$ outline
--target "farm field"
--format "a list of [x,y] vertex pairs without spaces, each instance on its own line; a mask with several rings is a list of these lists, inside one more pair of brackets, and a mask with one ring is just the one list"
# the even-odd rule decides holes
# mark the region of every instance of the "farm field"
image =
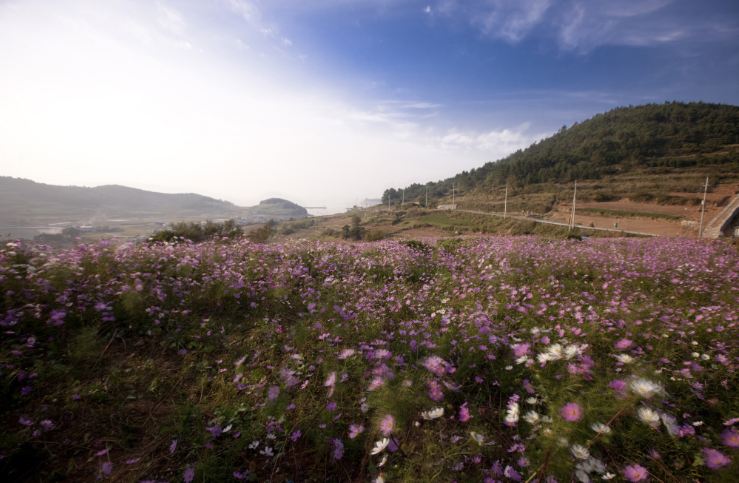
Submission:
[[109,245],[104,242],[60,250],[13,242],[0,247],[0,366],[1,396],[0,480],[5,481],[621,481],[735,481],[739,470],[738,311],[739,259],[734,244],[684,239],[591,238],[584,241],[497,236],[459,239],[362,243],[295,241],[264,245],[242,239],[210,242]]

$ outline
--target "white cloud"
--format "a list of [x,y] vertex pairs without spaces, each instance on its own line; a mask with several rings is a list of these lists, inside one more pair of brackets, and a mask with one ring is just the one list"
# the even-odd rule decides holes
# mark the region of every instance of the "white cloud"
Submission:
[[[249,205],[271,195],[280,195],[308,205],[326,205],[336,210],[381,193],[388,186],[409,183],[422,178],[438,180],[491,158],[497,138],[481,136],[476,145],[448,139],[445,144],[426,123],[441,106],[421,99],[391,100],[375,105],[338,95],[332,84],[303,74],[293,65],[259,57],[267,39],[258,33],[248,43],[234,41],[240,34],[203,21],[187,4],[141,3],[123,0],[103,6],[95,0],[70,0],[53,4],[42,0],[0,2],[0,165],[0,173],[56,184],[94,185],[116,183],[171,192],[197,192]],[[238,18],[260,19],[259,14],[238,1]],[[498,141],[507,149],[515,143],[502,133]],[[185,40],[197,48],[181,49]],[[213,4],[197,4],[199,8],[212,8]]]
[[547,136],[547,134],[534,134],[530,132],[530,124],[525,123],[514,128],[508,128],[483,132],[453,130],[440,138],[440,144],[446,148],[456,149],[460,148],[485,154],[489,160],[497,160],[520,149],[522,149]]
[[551,0],[492,0],[485,4],[486,8],[473,18],[473,23],[479,26],[484,33],[493,37],[500,38],[515,44],[520,41],[537,25],[542,21],[551,4]]

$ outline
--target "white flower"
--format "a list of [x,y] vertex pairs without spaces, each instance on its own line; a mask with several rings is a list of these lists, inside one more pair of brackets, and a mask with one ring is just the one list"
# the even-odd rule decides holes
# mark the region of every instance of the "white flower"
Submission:
[[538,399],[535,397],[530,397],[525,400],[526,403],[533,405],[538,403]]
[[380,461],[377,466],[380,467],[384,466],[387,461],[388,457],[387,453],[385,453]]
[[575,471],[575,475],[577,479],[580,483],[590,483],[591,481],[589,475],[584,471],[579,469]]
[[424,420],[433,420],[442,417],[444,414],[444,408],[442,407],[439,407],[426,411],[421,412],[421,415]]
[[646,406],[642,406],[637,410],[637,414],[640,420],[651,427],[655,429],[659,426],[660,420],[660,416],[658,412]]
[[371,451],[371,455],[376,455],[380,453],[385,450],[385,449],[388,445],[390,441],[388,438],[384,438],[380,440],[375,442],[374,446]]
[[630,355],[626,354],[618,354],[614,356],[617,360],[619,362],[623,364],[630,364],[634,359]]
[[598,422],[591,424],[591,429],[595,432],[602,435],[611,433],[611,429],[608,425]]
[[661,413],[660,418],[667,431],[669,435],[673,437],[677,435],[679,431],[679,427],[677,424],[676,418],[669,414],[665,413]]
[[518,422],[519,418],[519,405],[517,402],[513,402],[508,405],[508,408],[504,420],[506,424],[510,425],[514,425]]
[[540,419],[540,415],[535,411],[531,410],[533,411],[528,411],[523,417],[524,420],[528,423],[532,425],[539,423]]
[[663,392],[663,387],[659,384],[643,378],[635,378],[630,383],[630,389],[637,395],[642,398],[649,399],[655,395]]
[[579,444],[573,444],[570,449],[571,452],[574,457],[581,460],[585,460],[589,458],[590,454],[588,448]]
[[588,346],[587,344],[571,344],[566,347],[564,353],[565,351],[565,358],[569,360],[576,356],[580,356]]
[[481,446],[483,445],[485,440],[484,436],[480,434],[473,431],[472,432],[471,430],[470,435],[475,442],[479,445]]
[[557,360],[561,359],[563,356],[562,350],[562,346],[558,343],[554,343],[556,344],[553,344],[547,348],[547,352],[549,359],[554,361]]
[[382,475],[378,475],[373,481],[373,483],[384,483],[385,481],[383,476]]
[[601,477],[603,481],[604,480],[610,480],[614,478],[615,478],[616,475],[612,473],[608,472],[607,472]]

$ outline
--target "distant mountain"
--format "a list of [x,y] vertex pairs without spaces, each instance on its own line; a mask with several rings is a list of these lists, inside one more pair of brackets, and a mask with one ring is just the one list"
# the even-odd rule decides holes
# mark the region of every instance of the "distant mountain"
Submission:
[[303,218],[308,216],[307,209],[287,200],[278,198],[271,198],[263,200],[256,206],[244,208],[241,217],[254,217],[259,218],[265,221],[272,219],[278,220],[294,218]]
[[168,222],[177,220],[229,218],[237,218],[246,221],[260,221],[271,218],[278,220],[304,217],[308,214],[305,209],[289,201],[275,198],[263,201],[255,207],[239,207],[229,202],[191,193],[177,194],[167,194],[114,185],[94,187],[59,186],[37,183],[30,180],[8,177],[0,177],[0,226],[24,226],[66,222],[74,224],[86,224],[122,221],[153,221]]
[[[570,127],[563,127],[554,135],[502,159],[438,182],[418,183],[405,187],[405,201],[422,201],[427,190],[431,200],[450,196],[453,184],[457,193],[486,191],[507,183],[536,192],[535,185],[550,183],[566,183],[576,180],[592,180],[629,174],[634,175],[649,169],[665,174],[711,166],[710,174],[714,177],[738,172],[739,168],[739,106],[717,104],[669,102],[669,103],[617,108]],[[383,193],[383,202],[400,200],[401,189],[390,188]]]

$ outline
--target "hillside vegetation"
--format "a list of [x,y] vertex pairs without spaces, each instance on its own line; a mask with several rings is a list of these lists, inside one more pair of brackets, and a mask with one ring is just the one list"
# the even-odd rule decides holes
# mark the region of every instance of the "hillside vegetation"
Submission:
[[[668,195],[672,191],[698,191],[697,179],[704,175],[711,175],[711,189],[723,181],[735,181],[739,170],[739,107],[719,104],[673,102],[615,109],[569,127],[564,127],[554,135],[505,158],[441,181],[405,187],[405,201],[424,202],[426,188],[432,201],[450,196],[453,183],[458,194],[489,191],[507,183],[514,189],[531,193],[556,192],[561,184],[579,180],[600,180],[609,182],[598,191],[605,198],[642,196],[667,203],[678,203],[680,198]],[[400,189],[390,188],[383,193],[383,202],[398,202],[401,197]],[[665,175],[683,175],[687,173],[699,173],[688,180],[668,180]],[[662,183],[647,184],[655,177]]]

